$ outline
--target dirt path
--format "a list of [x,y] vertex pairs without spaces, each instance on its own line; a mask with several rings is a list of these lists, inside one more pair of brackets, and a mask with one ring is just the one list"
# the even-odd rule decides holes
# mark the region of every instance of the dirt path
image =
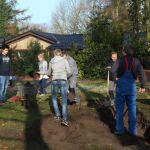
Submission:
[[[98,106],[93,106],[93,108],[87,107],[87,104],[82,104],[82,106],[76,105],[69,106],[69,127],[67,128],[60,125],[60,122],[56,122],[53,118],[53,114],[41,114],[36,101],[35,101],[33,106],[34,110],[32,110],[32,115],[36,115],[41,116],[34,123],[30,128],[25,128],[24,144],[25,142],[24,150],[150,150],[150,145],[146,141],[143,136],[143,131],[138,127],[138,137],[130,137],[127,132],[122,136],[117,136],[113,133],[115,126],[115,120],[112,112],[110,108],[95,108]],[[26,125],[32,117],[29,110]],[[100,147],[101,149],[94,148],[94,146]],[[124,124],[126,124],[127,127],[127,123]],[[127,118],[126,121],[127,122]]]
[[127,134],[127,133],[123,136],[119,137],[113,134],[112,132],[114,128],[114,119],[112,119],[112,115],[110,109],[102,109],[98,111],[94,108],[90,108],[77,106],[69,106],[69,122],[70,127],[68,128],[61,126],[59,122],[54,121],[52,115],[47,115],[43,116],[42,120],[41,131],[43,139],[48,148],[46,149],[55,150],[91,150],[93,144],[103,148],[105,150],[150,150],[150,145],[147,144],[145,140],[143,136],[142,137],[143,132],[140,131],[138,137],[132,137]]

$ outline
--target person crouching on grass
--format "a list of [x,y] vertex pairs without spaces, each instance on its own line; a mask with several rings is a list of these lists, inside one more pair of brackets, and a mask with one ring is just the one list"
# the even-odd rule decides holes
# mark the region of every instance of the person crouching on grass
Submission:
[[125,103],[127,104],[128,114],[128,128],[129,134],[134,136],[137,134],[136,125],[136,79],[139,74],[140,86],[139,92],[145,92],[144,83],[144,73],[143,68],[141,64],[138,59],[133,56],[134,52],[131,45],[126,45],[123,51],[123,57],[116,62],[112,67],[112,72],[117,73],[116,86],[116,129],[115,134],[120,135],[122,135],[124,132],[124,108]]
[[2,50],[0,56],[0,105],[4,104],[6,101],[6,92],[8,87],[10,75],[11,75],[11,60],[9,56],[8,57],[9,46],[5,44],[2,46]]
[[39,82],[39,93],[42,97],[45,93],[46,95],[46,83],[48,78],[49,78],[46,74],[48,68],[48,64],[44,57],[44,53],[40,53],[38,56],[39,64],[38,62],[40,75]]
[[[62,120],[61,125],[63,125],[67,127],[70,125],[68,125],[67,108],[67,77],[70,76],[71,72],[68,61],[64,58],[63,59],[61,50],[57,49],[55,50],[54,51],[54,58],[52,58],[49,64],[49,68],[47,72],[48,75],[52,75],[51,90],[52,98],[52,102],[55,114],[55,115],[54,119],[58,121],[59,120],[61,119],[61,115],[62,116]],[[60,113],[57,100],[57,95],[59,91],[59,89],[60,89],[62,100],[62,115]]]

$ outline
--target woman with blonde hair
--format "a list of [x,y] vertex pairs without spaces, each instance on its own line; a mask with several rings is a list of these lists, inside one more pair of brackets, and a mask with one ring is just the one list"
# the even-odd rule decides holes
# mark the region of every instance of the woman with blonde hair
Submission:
[[39,81],[39,85],[40,89],[39,87],[39,93],[41,96],[45,94],[46,92],[46,83],[48,78],[49,78],[46,74],[48,68],[48,64],[44,57],[44,53],[40,53],[38,56],[39,64],[38,62],[40,75]]

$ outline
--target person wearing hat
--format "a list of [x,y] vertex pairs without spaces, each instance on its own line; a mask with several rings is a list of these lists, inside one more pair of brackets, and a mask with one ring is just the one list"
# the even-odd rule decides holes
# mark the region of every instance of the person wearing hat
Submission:
[[122,135],[124,132],[124,120],[123,122],[124,114],[124,107],[125,103],[127,104],[128,114],[128,130],[130,135],[135,135],[137,134],[136,125],[136,82],[137,76],[139,76],[140,86],[139,92],[145,92],[144,83],[144,73],[143,68],[140,62],[137,58],[134,57],[134,53],[133,49],[131,45],[126,45],[124,48],[123,53],[123,57],[118,60],[113,66],[111,71],[117,74],[116,81],[116,129],[115,133],[118,135]]

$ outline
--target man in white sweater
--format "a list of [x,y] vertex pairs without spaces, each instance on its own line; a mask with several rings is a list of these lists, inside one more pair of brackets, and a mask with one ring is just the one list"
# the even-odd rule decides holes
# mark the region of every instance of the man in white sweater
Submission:
[[49,64],[49,68],[47,72],[48,75],[52,75],[52,82],[51,86],[52,100],[53,105],[55,114],[55,117],[53,117],[57,120],[59,120],[61,119],[61,115],[58,107],[57,96],[57,94],[60,88],[62,100],[62,120],[61,124],[67,126],[67,127],[69,126],[67,120],[68,120],[67,115],[67,77],[70,76],[71,72],[71,70],[69,66],[69,64],[66,59],[62,57],[62,53],[61,50],[57,49],[55,50],[54,51],[54,58],[52,58]]

